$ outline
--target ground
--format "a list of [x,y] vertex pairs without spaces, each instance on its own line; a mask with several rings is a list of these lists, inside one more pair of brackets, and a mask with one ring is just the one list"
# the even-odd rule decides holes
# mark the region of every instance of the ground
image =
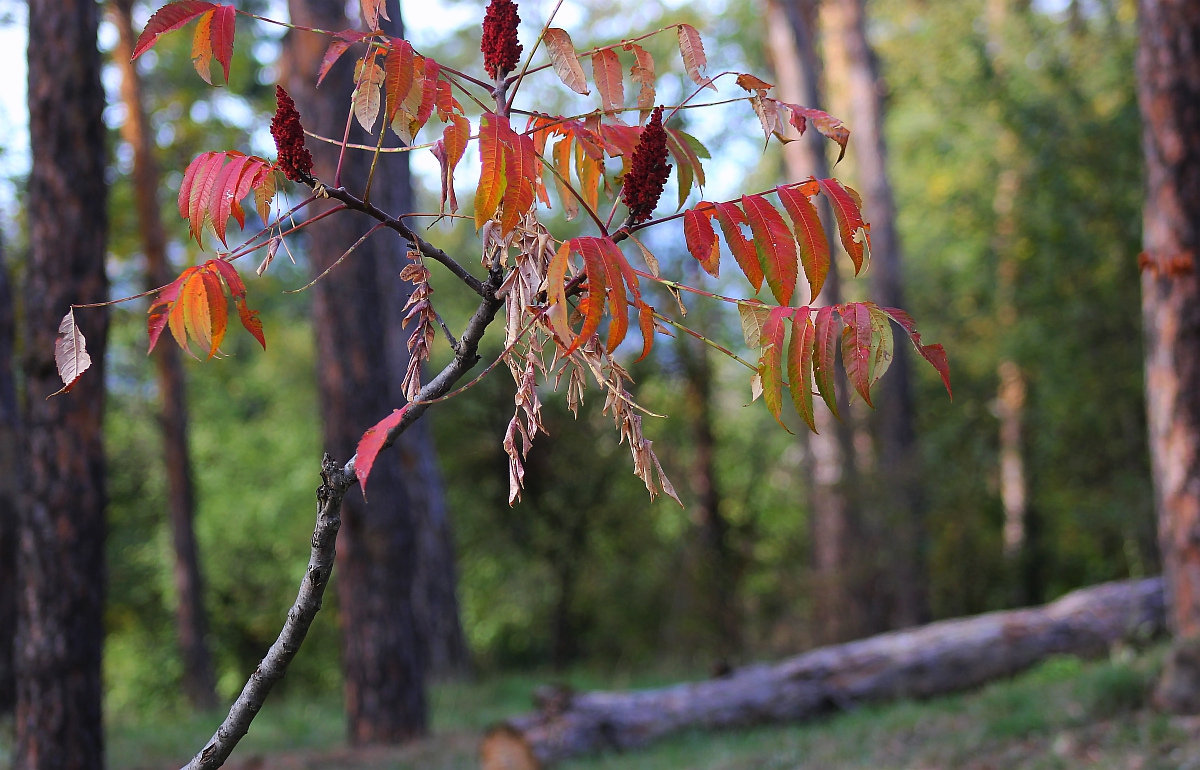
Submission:
[[[974,770],[1081,768],[1136,770],[1200,768],[1200,718],[1172,717],[1155,712],[1146,705],[1147,691],[1162,658],[1161,648],[1137,655],[1124,650],[1099,663],[1058,657],[1011,681],[992,684],[973,693],[927,701],[866,707],[805,725],[765,727],[739,732],[717,733],[689,732],[639,752],[606,755],[563,764],[561,770],[766,770],[802,768],[884,770],[948,768]],[[346,749],[342,740],[342,715],[335,700],[287,698],[269,702],[228,766],[245,770],[453,770],[477,767],[477,748],[483,728],[504,716],[526,710],[532,688],[555,677],[524,673],[438,686],[433,693],[433,732],[430,738],[403,748]],[[185,718],[112,722],[109,733],[109,765],[112,770],[162,770],[179,767],[215,728],[216,715]],[[605,679],[593,673],[578,672],[566,678],[577,687],[659,685],[669,678],[662,676]],[[6,737],[0,737],[0,766],[4,765]]]

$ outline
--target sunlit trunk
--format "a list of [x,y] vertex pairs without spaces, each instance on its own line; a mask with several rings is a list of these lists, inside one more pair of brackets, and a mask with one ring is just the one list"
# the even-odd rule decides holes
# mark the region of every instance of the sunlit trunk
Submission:
[[[174,576],[177,595],[176,624],[183,666],[183,692],[194,707],[214,708],[217,704],[213,666],[207,642],[207,621],[203,600],[203,589],[194,530],[195,496],[188,442],[188,422],[185,375],[177,346],[166,344],[157,347],[153,355],[161,401],[160,424],[163,435],[169,509],[175,555]],[[172,281],[166,255],[166,240],[158,202],[161,177],[148,124],[139,73],[131,58],[136,39],[131,16],[133,0],[111,0],[112,18],[119,35],[113,58],[122,75],[121,97],[127,113],[120,133],[134,150],[132,181],[143,253],[146,260],[147,289],[153,289]]]

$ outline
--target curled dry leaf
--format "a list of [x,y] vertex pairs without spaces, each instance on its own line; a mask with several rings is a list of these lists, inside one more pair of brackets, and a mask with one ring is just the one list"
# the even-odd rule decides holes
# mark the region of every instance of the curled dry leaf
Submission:
[[61,320],[55,344],[55,360],[58,372],[64,384],[63,388],[47,397],[48,398],[70,391],[86,370],[90,368],[92,361],[86,349],[86,339],[76,325],[73,306]]

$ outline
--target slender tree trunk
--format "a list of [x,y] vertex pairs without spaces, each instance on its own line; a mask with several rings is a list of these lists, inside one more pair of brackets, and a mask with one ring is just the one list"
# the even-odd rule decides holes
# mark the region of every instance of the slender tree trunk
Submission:
[[15,319],[13,299],[2,239],[0,239],[0,620],[0,690],[0,715],[11,713],[15,705],[15,675],[13,663],[13,645],[16,628],[17,607],[16,544],[17,526],[18,474],[17,465],[19,415],[13,368],[14,359]]
[[[807,436],[807,462],[811,484],[813,559],[815,575],[815,638],[821,643],[844,641],[867,633],[865,603],[853,586],[862,579],[854,550],[856,526],[852,502],[847,494],[853,469],[848,461],[853,455],[853,438],[847,423],[839,422],[822,403],[815,403],[816,434]],[[821,109],[823,102],[820,92],[821,66],[815,43],[816,7],[814,0],[778,0],[768,5],[767,34],[780,96],[787,101]],[[830,170],[822,138],[814,131],[783,148],[788,179],[796,182],[810,176],[827,179]],[[840,283],[835,262],[820,294],[812,303],[813,307],[840,303]],[[826,201],[820,199],[820,212],[826,232],[836,232],[833,217]],[[839,375],[839,411],[848,416],[844,375]],[[809,288],[801,275],[797,293],[806,300]]]
[[[162,401],[160,417],[164,446],[164,460],[167,472],[169,509],[175,555],[174,576],[177,595],[176,625],[183,665],[183,692],[194,707],[206,709],[217,707],[213,665],[206,638],[207,622],[194,527],[195,497],[188,443],[188,423],[185,376],[178,347],[163,344],[154,355],[157,383]],[[134,149],[133,185],[143,252],[147,263],[147,289],[163,286],[171,280],[166,255],[166,241],[158,200],[161,178],[147,119],[140,77],[131,58],[136,37],[131,16],[133,0],[111,0],[112,17],[119,35],[113,58],[122,73],[121,97],[127,112],[121,135]]]
[[103,639],[105,462],[102,431],[105,387],[104,362],[108,316],[104,309],[82,310],[75,317],[88,342],[93,367],[69,394],[46,400],[60,386],[54,361],[54,342],[60,320],[71,304],[106,300],[105,256],[107,231],[106,211],[104,101],[96,39],[99,6],[92,0],[29,0],[28,90],[32,161],[26,200],[30,248],[24,292],[23,361],[29,403],[24,423],[23,482],[26,495],[20,508],[17,565],[20,587],[16,649],[17,697],[15,766],[21,770],[104,767],[101,703],[101,648]]
[[1173,709],[1200,711],[1200,656],[1195,655],[1200,639],[1200,493],[1200,278],[1195,258],[1200,245],[1200,6],[1188,0],[1139,0],[1140,41],[1137,70],[1147,181],[1143,224],[1144,246],[1142,281],[1146,355],[1146,387],[1152,470],[1164,571],[1169,624],[1176,637],[1176,649],[1158,693],[1160,702]]
[[[428,426],[419,423],[403,435],[392,452],[380,458],[372,473],[369,505],[355,489],[347,496],[338,546],[338,582],[349,737],[354,742],[401,742],[424,734],[427,723],[425,674],[466,668],[466,652],[454,595],[453,549]],[[350,456],[364,430],[405,402],[400,386],[408,355],[401,323],[408,287],[397,277],[405,262],[405,245],[393,232],[377,233],[313,289],[318,354],[323,363],[320,380],[326,444],[332,453]],[[352,89],[353,50],[334,68],[318,91],[313,84],[327,41],[314,35],[294,34],[290,40],[290,88],[307,126],[326,136],[342,136]],[[324,271],[373,224],[365,217],[339,214],[309,229],[313,272]],[[387,153],[379,159],[371,200],[393,213],[413,210],[407,156]],[[350,25],[340,0],[290,0],[292,19],[311,26],[337,30]],[[359,191],[365,187],[372,156],[349,149],[342,167],[342,184]],[[313,142],[316,175],[329,184],[334,181],[339,149]],[[355,126],[351,142],[375,143]]]
[[[1038,601],[1040,593],[1029,569],[1027,508],[1028,500],[1022,429],[1027,389],[1025,373],[1007,350],[1002,352],[997,372],[999,382],[994,410],[999,422],[1000,494],[1004,512],[1003,547],[1013,589],[1012,600],[1017,605]],[[1021,176],[1018,166],[1018,140],[1008,128],[1001,127],[996,145],[996,154],[999,170],[993,202],[996,221],[991,243],[997,262],[996,287],[996,312],[999,331],[1002,338],[1011,332],[1017,317],[1015,299],[1016,284],[1018,279],[1016,203],[1021,184]],[[1001,81],[1007,78],[1008,68],[1006,37],[1007,29],[1015,14],[1027,11],[1027,7],[1018,0],[988,0],[985,15],[987,26],[987,47],[993,71]]]
[[[924,534],[921,515],[919,455],[916,450],[912,392],[912,359],[908,347],[899,345],[887,377],[880,382],[875,419],[880,452],[877,466],[879,493],[872,498],[888,535],[888,547],[876,549],[888,555],[887,579],[892,595],[885,622],[891,628],[915,625],[929,620],[926,575],[921,553]],[[886,85],[879,73],[878,62],[866,36],[866,17],[863,0],[837,0],[829,4],[831,31],[844,55],[845,84],[849,107],[848,119],[854,134],[852,158],[867,217],[871,224],[872,263],[870,272],[872,300],[885,307],[905,307],[902,252],[896,222],[896,206],[887,166],[887,150],[884,134]]]
[[[685,377],[684,397],[691,435],[692,460],[690,477],[694,500],[690,510],[698,546],[692,588],[698,598],[705,626],[715,644],[715,652],[723,661],[735,655],[740,647],[740,623],[736,604],[738,575],[730,540],[730,525],[720,510],[721,497],[716,476],[716,441],[713,429],[713,401],[712,370],[706,346],[681,334],[677,346]],[[700,332],[706,324],[700,323]]]

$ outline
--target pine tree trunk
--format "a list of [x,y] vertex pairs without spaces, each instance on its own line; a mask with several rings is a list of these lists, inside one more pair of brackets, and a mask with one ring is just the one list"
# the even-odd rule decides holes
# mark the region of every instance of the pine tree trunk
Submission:
[[[807,435],[807,466],[810,479],[814,577],[814,638],[820,643],[843,641],[868,634],[866,601],[854,587],[863,580],[854,549],[856,526],[854,509],[846,489],[851,488],[853,440],[848,424],[838,421],[823,403],[814,403],[817,434]],[[779,0],[768,5],[767,33],[781,99],[821,110],[823,102],[820,95],[821,65],[815,44],[816,6],[813,0]],[[784,147],[784,157],[789,181],[799,181],[811,176],[828,178],[829,165],[822,139],[816,132],[807,132],[803,138]],[[820,295],[810,303],[815,307],[840,303],[840,284],[836,264],[832,266]],[[827,232],[835,232],[834,216],[823,197],[819,203],[822,222]],[[848,417],[844,375],[839,365],[838,390],[839,412]],[[796,290],[802,301],[808,299],[808,286],[802,274]]]
[[101,703],[101,649],[103,640],[105,463],[102,430],[105,386],[104,361],[108,316],[104,309],[80,310],[75,317],[87,340],[93,367],[69,394],[46,399],[61,386],[54,361],[54,343],[60,320],[71,304],[107,300],[107,284],[104,267],[107,232],[106,211],[104,100],[96,38],[99,6],[92,0],[29,0],[29,102],[32,166],[26,199],[30,248],[24,292],[23,357],[28,406],[24,421],[24,500],[19,510],[18,571],[20,586],[16,649],[17,697],[15,766],[21,770],[104,767]]
[[[738,571],[731,543],[730,524],[720,510],[721,497],[716,474],[716,441],[713,428],[713,404],[712,369],[706,345],[686,335],[679,335],[677,349],[685,377],[684,399],[690,430],[692,457],[690,479],[694,499],[690,508],[690,517],[694,523],[697,551],[692,570],[692,590],[702,613],[705,630],[713,641],[715,654],[724,662],[740,650],[740,623],[737,606]],[[704,334],[706,324],[701,320],[697,329]]]
[[[338,545],[338,584],[343,642],[343,666],[349,737],[353,743],[401,742],[423,735],[427,726],[425,675],[466,668],[466,647],[459,624],[454,588],[453,549],[428,425],[417,423],[373,467],[368,504],[357,488],[347,495]],[[363,431],[404,403],[400,378],[408,364],[407,335],[400,326],[408,288],[397,276],[405,263],[406,244],[392,231],[377,233],[314,287],[314,316],[321,370],[320,385],[326,448],[336,456],[350,457]],[[291,35],[289,85],[307,128],[325,136],[342,136],[352,87],[354,48],[331,71],[318,91],[314,80],[327,40],[313,35]],[[359,215],[338,215],[308,228],[313,274],[325,270],[373,224]],[[381,155],[371,194],[373,202],[392,212],[411,211],[412,196],[406,154]],[[350,25],[339,0],[290,0],[292,19],[308,26],[339,30]],[[371,154],[348,149],[343,163],[341,184],[362,193],[371,163]],[[338,147],[310,141],[319,178],[332,185],[338,158]],[[350,141],[374,145],[375,141],[355,126]]]
[[[174,575],[178,604],[176,612],[177,635],[183,663],[182,688],[193,707],[209,709],[217,706],[214,670],[206,638],[208,621],[204,610],[202,581],[194,530],[195,496],[188,442],[188,422],[185,375],[177,346],[159,345],[153,355],[158,387],[162,400],[160,417],[167,475],[169,510],[175,555]],[[112,0],[112,17],[119,36],[113,57],[122,75],[121,98],[127,112],[121,135],[134,148],[133,185],[143,252],[146,257],[148,290],[165,285],[174,277],[169,274],[166,253],[166,241],[158,200],[161,178],[147,119],[140,77],[131,58],[136,38],[131,17],[133,0]]]
[[1142,280],[1146,357],[1146,385],[1152,471],[1162,553],[1169,623],[1179,645],[1158,692],[1160,703],[1176,710],[1200,711],[1200,659],[1186,651],[1200,639],[1200,501],[1200,276],[1197,272],[1196,256],[1200,241],[1200,4],[1186,0],[1139,0],[1140,42],[1137,60],[1139,103],[1142,116],[1147,185],[1144,213],[1144,247]]
[[15,319],[12,294],[2,239],[0,241],[0,617],[6,620],[0,624],[0,715],[11,713],[15,705],[15,675],[13,663],[13,645],[16,628],[17,607],[16,542],[18,486],[17,454],[18,446],[18,407],[13,368],[14,361]]
[[[920,507],[920,474],[913,415],[911,355],[907,346],[899,345],[887,375],[880,383],[873,419],[879,444],[876,490],[870,501],[878,525],[872,529],[886,533],[886,548],[881,541],[874,548],[886,556],[885,577],[889,595],[883,623],[888,629],[915,625],[929,620],[927,588],[921,551],[924,535]],[[828,5],[832,35],[844,56],[845,90],[850,113],[844,117],[853,130],[852,159],[865,213],[871,225],[871,298],[881,306],[905,308],[901,247],[896,222],[896,206],[887,166],[887,150],[884,136],[885,110],[883,97],[886,87],[880,75],[877,61],[866,35],[864,0],[838,0]]]

